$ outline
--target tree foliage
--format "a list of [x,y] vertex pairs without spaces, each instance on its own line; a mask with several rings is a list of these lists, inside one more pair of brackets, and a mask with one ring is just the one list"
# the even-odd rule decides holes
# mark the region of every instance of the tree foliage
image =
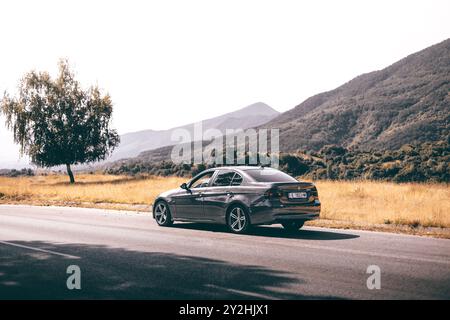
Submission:
[[86,90],[83,90],[71,71],[66,60],[61,60],[59,64],[59,75],[53,80],[48,73],[31,71],[24,76],[20,82],[17,97],[11,97],[6,91],[0,105],[0,111],[5,115],[7,127],[13,131],[15,142],[20,145],[22,154],[28,154],[34,164],[44,167],[66,165],[72,184],[74,181],[70,165],[92,162],[105,159],[119,142],[119,137],[116,130],[110,128],[113,106],[109,94],[102,95],[97,86],[92,86]]

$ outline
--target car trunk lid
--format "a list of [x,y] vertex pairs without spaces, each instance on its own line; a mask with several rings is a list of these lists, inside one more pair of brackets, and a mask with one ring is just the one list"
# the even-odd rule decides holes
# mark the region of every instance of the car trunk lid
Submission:
[[272,189],[277,192],[281,203],[290,203],[292,204],[297,203],[303,203],[312,202],[318,198],[317,190],[313,183],[307,182],[294,182],[290,183],[272,183]]

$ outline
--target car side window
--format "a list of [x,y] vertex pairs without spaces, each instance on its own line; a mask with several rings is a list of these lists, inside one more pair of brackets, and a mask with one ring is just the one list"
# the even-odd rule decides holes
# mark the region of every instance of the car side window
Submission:
[[233,186],[238,186],[242,184],[243,179],[241,175],[237,173],[236,173],[233,178],[231,184]]
[[203,188],[208,186],[209,184],[209,182],[214,173],[214,171],[211,171],[201,176],[197,179],[191,183],[190,188],[192,189],[199,188]]
[[231,171],[221,171],[223,172],[219,172],[212,185],[213,187],[216,186],[230,186],[231,184],[231,182],[235,173]]

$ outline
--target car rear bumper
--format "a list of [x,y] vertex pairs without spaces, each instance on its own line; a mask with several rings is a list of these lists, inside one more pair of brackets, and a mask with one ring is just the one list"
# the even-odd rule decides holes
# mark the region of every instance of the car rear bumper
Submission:
[[286,221],[304,221],[318,219],[320,216],[321,206],[320,201],[316,200],[314,202],[302,204],[291,205],[287,205],[267,203],[264,205],[255,206],[250,209],[250,219],[252,224],[269,224],[280,223]]

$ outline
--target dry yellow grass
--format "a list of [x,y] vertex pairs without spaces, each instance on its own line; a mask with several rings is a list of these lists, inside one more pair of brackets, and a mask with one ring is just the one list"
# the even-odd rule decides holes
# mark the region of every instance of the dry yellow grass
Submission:
[[61,175],[50,175],[48,176],[22,177],[14,178],[0,177],[0,202],[5,203],[14,203],[74,205],[85,205],[89,203],[96,204],[118,204],[141,205],[150,205],[157,195],[162,192],[179,186],[185,179],[174,177],[143,177],[138,179],[126,176],[98,175],[76,175],[76,184],[70,186],[67,176]]
[[397,224],[413,226],[438,227],[450,227],[450,187],[445,184],[434,184],[430,183],[422,184],[415,183],[399,184],[383,182],[359,181],[355,182],[319,181],[315,183],[319,191],[319,197],[322,203],[322,210],[321,217],[325,219],[364,222],[378,224]]
[[[337,221],[359,222],[371,224],[400,225],[450,228],[450,187],[445,184],[400,184],[364,181],[350,182],[316,181],[322,206],[321,219]],[[98,175],[78,175],[76,185],[69,185],[67,176],[61,175],[52,175],[48,176],[24,177],[15,178],[0,177],[0,203],[18,203],[44,205],[67,205],[101,207],[124,209],[147,210],[158,193],[177,187],[187,179],[175,177],[143,177],[138,179],[126,176]]]

